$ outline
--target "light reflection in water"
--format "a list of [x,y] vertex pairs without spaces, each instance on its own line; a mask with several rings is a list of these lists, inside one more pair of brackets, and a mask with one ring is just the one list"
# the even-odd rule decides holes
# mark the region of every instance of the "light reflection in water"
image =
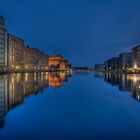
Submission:
[[35,95],[37,94],[44,89],[50,87],[57,88],[62,86],[67,80],[71,75],[70,73],[65,73],[62,72],[58,73],[29,73],[19,74],[21,73],[5,75],[0,75],[0,127],[3,127],[4,125],[4,118],[7,113],[12,109],[23,103],[25,98],[31,95]]
[[136,100],[140,100],[140,75],[138,74],[127,74],[129,75],[124,74],[120,74],[106,73],[95,73],[95,75],[94,76],[99,78],[103,78],[105,82],[106,81],[108,83],[109,83],[114,86],[118,86],[118,89],[121,91],[126,92],[130,92],[132,97],[136,99]]

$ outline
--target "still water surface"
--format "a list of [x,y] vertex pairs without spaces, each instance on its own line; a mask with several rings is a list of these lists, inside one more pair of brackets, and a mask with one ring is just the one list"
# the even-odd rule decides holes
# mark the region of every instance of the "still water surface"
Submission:
[[122,138],[133,139],[140,137],[140,75],[118,75],[98,73],[79,73],[75,74],[55,73],[27,73],[25,74],[21,74],[1,75],[0,78],[0,139],[44,139],[92,139],[118,139]]

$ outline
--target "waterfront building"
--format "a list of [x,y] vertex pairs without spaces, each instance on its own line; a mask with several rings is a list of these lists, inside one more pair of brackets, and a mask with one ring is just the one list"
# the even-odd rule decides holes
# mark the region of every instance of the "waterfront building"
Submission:
[[6,70],[7,64],[7,32],[4,26],[4,19],[1,15],[0,18],[0,72],[2,70]]
[[132,68],[136,69],[140,68],[140,45],[137,46],[133,48],[132,49]]
[[9,70],[17,70],[21,69],[22,62],[23,56],[23,50],[22,50],[24,45],[24,41],[21,39],[15,36],[8,33],[8,66]]
[[64,70],[70,67],[69,66],[69,65],[67,60],[62,60],[60,64],[60,70]]
[[49,57],[48,66],[51,68],[49,69],[53,69],[58,70],[56,69],[61,70],[67,70],[65,69],[70,68],[70,66],[67,60],[65,60],[63,56],[59,55],[54,55],[56,56],[51,56]]
[[26,71],[43,70],[47,70],[48,62],[48,55],[40,51],[36,48],[30,48],[30,47],[25,45],[23,40],[17,37],[10,34],[8,34],[8,66],[9,70],[14,70],[18,71],[18,70],[22,71]]
[[104,62],[105,68],[106,72],[107,71],[111,70],[111,59],[109,59]]
[[124,53],[119,54],[119,63],[120,65],[119,64],[120,69],[126,69],[131,67],[131,53],[127,52],[122,52]]
[[23,59],[24,69],[27,70],[47,70],[48,64],[48,55],[44,53],[41,51],[40,51],[36,48],[31,48],[28,46],[24,46],[23,51]]
[[96,72],[97,71],[104,71],[105,69],[105,64],[95,64],[94,68]]
[[119,69],[119,57],[112,57],[110,61],[111,70],[115,70]]
[[60,55],[53,55],[55,56],[50,56],[49,59],[48,66],[55,66],[60,65],[60,64],[64,58]]
[[[48,70],[48,62],[49,56],[47,54],[40,51],[38,53],[40,54],[38,58],[39,64],[39,69],[42,70]],[[35,56],[35,58],[36,58],[36,57]]]
[[34,50],[32,49],[28,46],[25,46],[25,44],[22,50],[24,51],[22,51],[23,53],[23,69],[28,70],[33,70],[34,68]]

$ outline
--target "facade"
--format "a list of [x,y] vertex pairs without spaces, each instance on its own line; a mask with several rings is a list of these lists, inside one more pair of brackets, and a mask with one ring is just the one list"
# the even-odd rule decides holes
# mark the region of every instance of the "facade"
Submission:
[[47,70],[48,62],[48,55],[39,50],[35,48],[30,48],[30,47],[25,45],[23,40],[18,38],[19,37],[14,36],[10,34],[8,34],[8,68],[9,70],[24,71],[32,71],[43,70]]
[[23,56],[23,50],[22,50],[24,45],[24,41],[21,39],[17,37],[10,34],[8,34],[8,67],[10,70],[21,69],[22,62]]
[[1,15],[0,20],[0,70],[5,70],[5,69],[7,65],[7,32],[4,26],[4,19]]
[[132,61],[131,59],[132,63],[132,68],[136,68],[134,69],[139,68],[140,68],[140,45],[137,46],[133,48],[132,49]]
[[60,70],[64,70],[70,67],[69,66],[69,65],[67,60],[62,60],[60,64]]
[[50,68],[51,69],[65,70],[66,69],[70,67],[70,65],[69,65],[67,60],[63,59],[65,58],[60,55],[56,55],[54,56],[50,56],[49,58],[48,65]]
[[30,48],[30,47],[25,45],[23,40],[7,32],[4,26],[4,19],[1,15],[0,20],[0,71],[27,71],[25,70],[30,71],[47,70],[48,68],[48,55],[39,50],[35,48]]
[[111,70],[119,69],[119,57],[112,57],[110,61]]
[[25,44],[22,50],[23,50],[23,69],[28,70],[33,70],[34,68],[34,50],[32,49],[28,46],[25,46]]
[[53,66],[54,65],[55,66],[60,65],[60,64],[64,58],[60,55],[56,55],[54,56],[50,56],[49,59],[48,66]]
[[119,60],[120,66],[119,64],[120,69],[124,69],[132,67],[131,66],[131,53],[127,52],[124,52],[119,55],[119,58],[120,62]]

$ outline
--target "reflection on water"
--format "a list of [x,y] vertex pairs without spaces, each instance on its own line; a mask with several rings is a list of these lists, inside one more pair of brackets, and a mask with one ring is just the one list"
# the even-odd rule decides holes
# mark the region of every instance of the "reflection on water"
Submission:
[[61,72],[59,73],[31,73],[19,74],[21,73],[16,74],[4,75],[0,75],[0,127],[3,127],[4,125],[4,118],[7,113],[12,109],[21,104],[24,102],[24,98],[29,96],[38,94],[39,92],[48,87],[52,87],[57,88],[62,86],[67,80],[71,75],[70,73],[65,73]]
[[127,74],[129,75],[121,74],[105,73],[95,73],[94,77],[95,76],[96,77],[103,78],[105,82],[106,81],[108,83],[109,83],[113,86],[118,86],[119,90],[125,92],[130,92],[132,97],[133,97],[137,100],[140,100],[140,75],[136,74]]

